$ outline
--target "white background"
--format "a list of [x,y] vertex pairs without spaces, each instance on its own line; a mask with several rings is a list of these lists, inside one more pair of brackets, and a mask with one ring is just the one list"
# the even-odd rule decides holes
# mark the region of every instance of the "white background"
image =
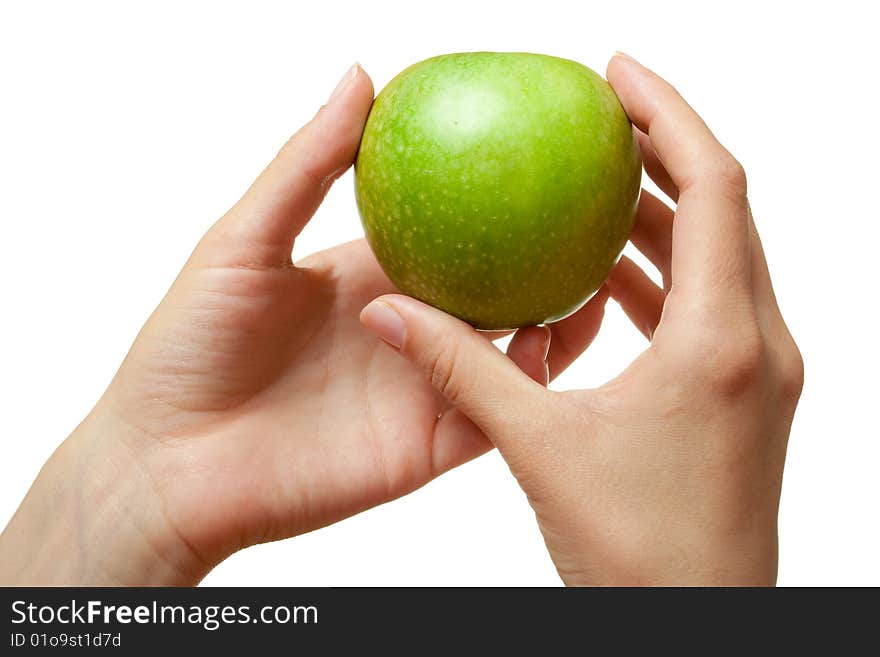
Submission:
[[[877,245],[878,63],[876,24],[867,14],[871,2],[781,3],[571,2],[335,2],[166,3],[6,2],[0,10],[0,189],[2,317],[0,324],[0,524],[5,524],[48,455],[82,418],[104,389],[138,330],[205,229],[232,204],[293,130],[310,118],[354,60],[371,73],[378,89],[403,67],[434,54],[472,50],[537,51],[576,59],[600,71],[616,48],[627,52],[672,80],[748,170],[753,210],[762,235],[782,308],[806,359],[806,384],[791,439],[781,505],[781,585],[880,584],[880,439],[877,427]],[[212,585],[470,584],[556,585],[558,581],[526,501],[497,454],[490,454],[397,501],[309,535],[245,550],[218,567],[205,581]],[[646,344],[612,303],[599,340],[558,383],[559,387],[597,386],[621,370]],[[339,181],[297,245],[297,257],[361,235],[349,174]]]

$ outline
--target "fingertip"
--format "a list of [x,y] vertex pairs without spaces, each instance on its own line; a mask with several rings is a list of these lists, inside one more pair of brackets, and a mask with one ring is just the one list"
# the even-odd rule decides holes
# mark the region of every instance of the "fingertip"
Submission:
[[359,316],[360,323],[378,337],[396,349],[400,349],[406,337],[406,324],[404,319],[394,306],[380,297],[363,308]]
[[371,78],[359,63],[355,63],[343,77],[337,85],[323,109],[342,107],[349,111],[363,112],[365,106],[368,110],[374,96],[374,88]]
[[[485,432],[507,433],[515,416],[498,410],[532,390],[532,385],[520,369],[497,348],[465,322],[436,308],[404,295],[390,294],[377,298],[360,315],[366,326],[389,344],[400,344],[400,354],[420,369],[435,389],[453,405],[457,407]],[[403,338],[394,326],[397,319],[392,315],[397,315],[406,324]]]
[[552,336],[552,340],[547,358],[550,381],[554,379],[582,354],[592,343],[599,331],[604,317],[606,304],[610,296],[610,291],[607,283],[601,286],[583,307],[573,314],[549,326]]
[[224,236],[224,244],[236,244],[235,248],[224,247],[224,252],[211,257],[230,262],[246,259],[250,262],[260,261],[272,265],[289,263],[291,250],[294,240],[319,206],[333,182],[349,168],[355,159],[373,99],[373,83],[359,64],[355,64],[341,79],[328,100],[311,120],[289,139],[236,205],[237,211],[228,213],[215,227],[216,233]]
[[552,336],[550,329],[545,325],[541,325],[543,326],[537,327],[543,332],[543,339],[542,360],[547,364],[548,359]]
[[606,78],[635,128],[647,133],[652,112],[651,105],[644,93],[645,82],[644,73],[648,70],[629,56],[616,53],[609,62],[606,68]]
[[314,167],[317,176],[325,176],[340,169],[344,171],[354,160],[374,97],[373,85],[369,75],[356,63],[339,83],[327,103],[323,105],[313,120],[291,142],[300,139],[302,148],[298,154],[301,167]]
[[417,300],[402,294],[387,294],[376,298],[361,310],[359,317],[360,322],[379,337],[397,349],[401,349],[410,328],[416,333],[424,332],[425,327],[432,327],[447,318],[455,319]]
[[363,86],[363,92],[369,97],[371,102],[375,95],[375,90],[374,85],[370,76],[362,67],[360,63],[357,63],[357,80],[363,80],[359,83]]
[[518,330],[508,346],[507,355],[525,374],[542,386],[546,386],[549,381],[548,357],[551,343],[551,333],[548,327],[542,325],[525,327]]
[[298,174],[305,179],[306,187],[301,193],[319,187],[322,199],[331,183],[349,168],[355,157],[373,100],[373,84],[367,73],[356,63],[343,76],[327,101],[318,111],[312,120],[290,138],[261,177],[281,187],[288,187]]
[[546,364],[547,360],[547,356],[550,352],[550,341],[552,337],[552,333],[550,333],[550,328],[543,324],[538,327],[543,335],[542,336],[544,348],[543,347],[542,352],[541,358]]
[[545,325],[538,325],[519,329],[518,333],[525,333],[534,344],[534,353],[541,361],[546,363],[551,341],[551,333],[549,328]]
[[610,83],[614,86],[613,78],[617,78],[619,75],[624,74],[628,67],[642,67],[634,58],[620,51],[616,51],[612,56],[606,66],[606,77]]

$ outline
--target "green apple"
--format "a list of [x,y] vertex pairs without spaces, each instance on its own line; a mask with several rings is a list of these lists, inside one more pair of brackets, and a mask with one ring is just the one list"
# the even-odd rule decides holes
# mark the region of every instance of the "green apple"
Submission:
[[443,55],[415,64],[397,75],[377,96],[367,120],[355,166],[356,198],[367,240],[384,271],[400,290],[483,329],[508,329],[560,320],[578,310],[602,285],[623,249],[635,220],[642,166],[630,122],[612,88],[601,76],[577,62],[539,54],[478,52]]

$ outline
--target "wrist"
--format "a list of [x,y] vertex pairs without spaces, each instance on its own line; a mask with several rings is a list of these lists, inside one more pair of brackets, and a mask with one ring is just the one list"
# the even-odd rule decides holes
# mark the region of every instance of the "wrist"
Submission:
[[167,522],[160,497],[143,467],[145,452],[153,447],[145,437],[123,423],[100,403],[53,454],[41,470],[25,499],[0,537],[0,583],[15,585],[188,585],[196,583],[209,570]]
[[567,546],[553,555],[560,577],[567,586],[730,587],[759,587],[776,585],[778,555],[775,517],[755,511],[752,522],[730,524],[722,530],[713,530],[704,525],[684,531],[628,535],[618,532],[614,539],[598,544],[593,541]]

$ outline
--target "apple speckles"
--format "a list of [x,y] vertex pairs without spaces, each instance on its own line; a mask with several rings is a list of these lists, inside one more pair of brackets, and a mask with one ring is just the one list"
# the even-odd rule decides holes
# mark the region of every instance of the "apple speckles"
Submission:
[[[572,62],[531,55],[491,55],[486,53],[456,56],[458,63],[471,62],[465,67],[445,68],[445,56],[411,67],[379,94],[368,120],[356,166],[356,195],[367,238],[384,270],[400,289],[484,328],[503,328],[559,318],[576,309],[599,287],[626,239],[638,196],[637,152],[628,123],[608,85],[592,72]],[[442,98],[451,85],[459,85],[453,95]],[[494,85],[491,95],[479,86]]]

